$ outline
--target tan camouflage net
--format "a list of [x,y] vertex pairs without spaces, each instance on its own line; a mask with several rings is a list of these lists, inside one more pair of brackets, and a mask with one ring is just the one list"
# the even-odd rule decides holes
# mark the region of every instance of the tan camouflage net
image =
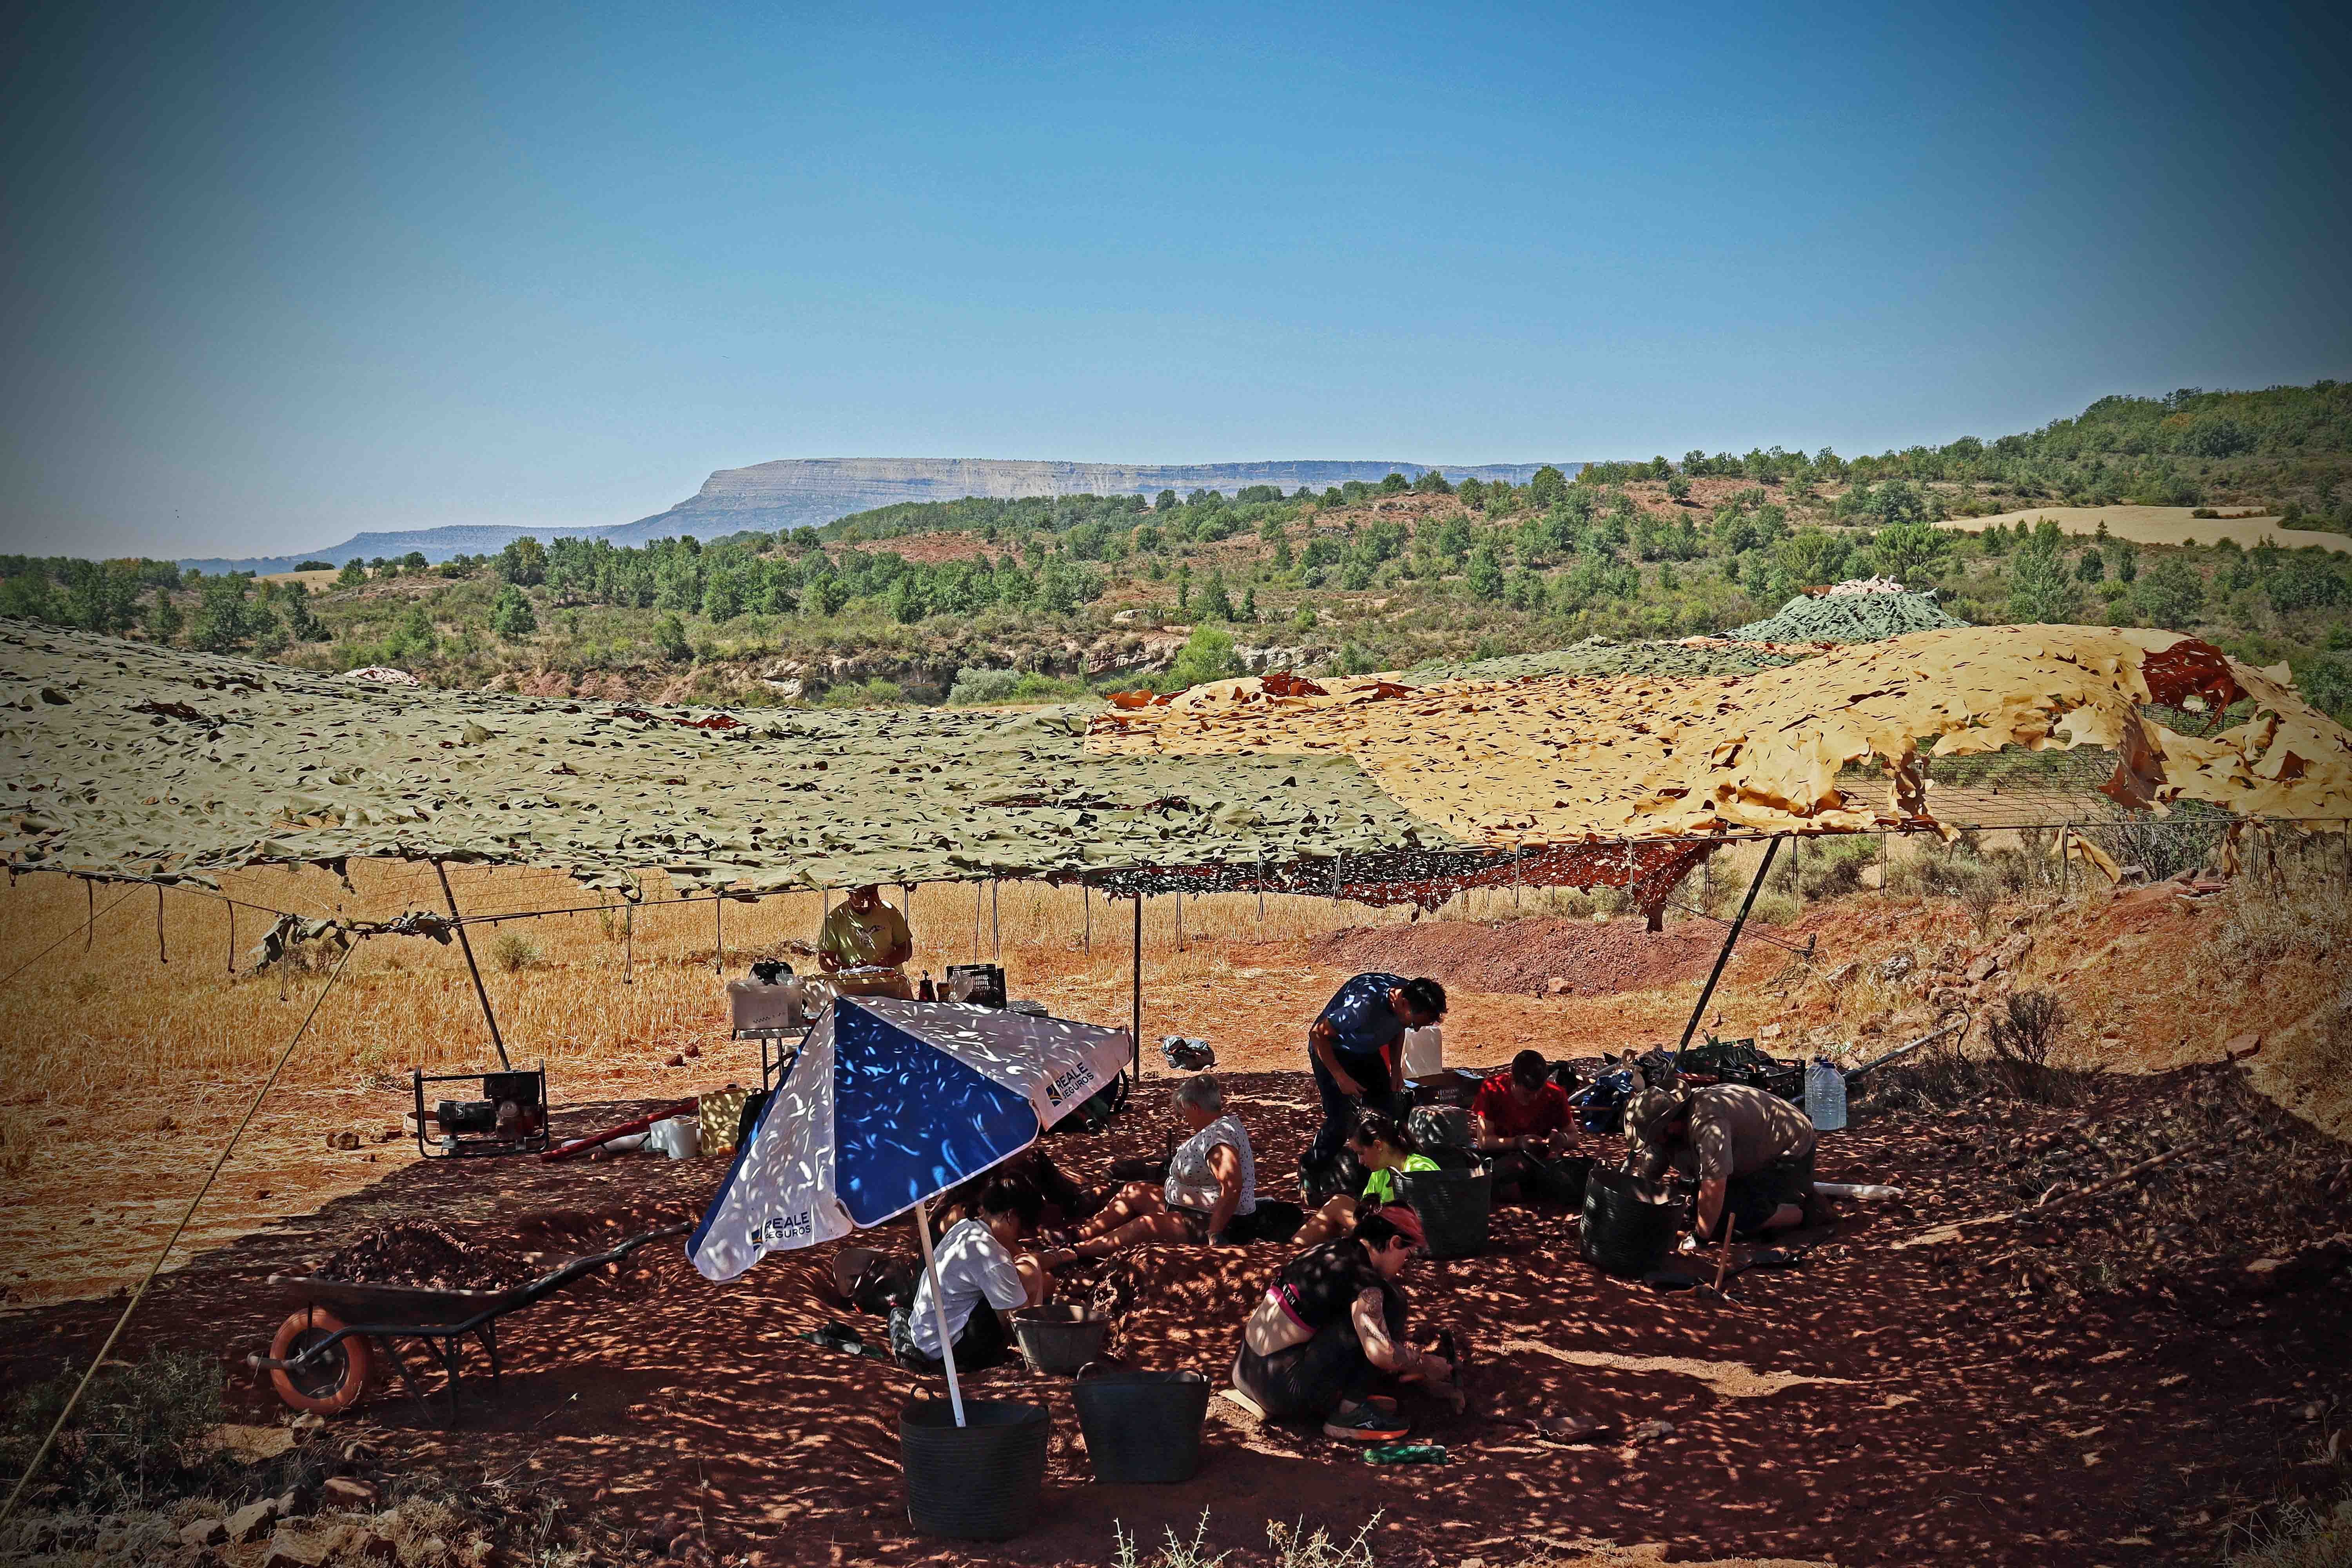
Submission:
[[[2341,820],[2352,811],[2352,738],[2295,698],[2281,673],[2254,671],[2176,635],[2061,626],[1925,633],[1748,675],[1441,681],[1248,679],[1103,715],[1089,705],[1024,713],[663,710],[373,684],[13,622],[0,624],[0,851],[13,868],[198,883],[239,866],[388,857],[532,865],[625,890],[649,872],[684,888],[743,891],[1007,877],[1082,880],[1114,891],[1265,889],[1428,905],[1465,886],[1616,886],[1649,905],[1726,834],[1940,826],[1917,752],[2105,745],[2121,758],[2109,793],[2130,805],[2199,798],[2246,816]],[[2252,712],[2213,736],[2187,736],[2147,720],[2143,703],[2221,709],[2245,698]],[[1874,753],[1892,770],[1891,799],[1840,792],[1840,767]]]
[[[1410,686],[1392,677],[1303,682],[1286,676],[1221,682],[1097,717],[1089,742],[1104,755],[1247,756],[1267,753],[1351,756],[1414,816],[1474,843],[1526,846],[1791,830],[1819,832],[1939,826],[1920,748],[1943,755],[2100,746],[2118,754],[2105,794],[2127,807],[2200,799],[2240,815],[2340,823],[2352,813],[2352,735],[2300,700],[2281,669],[2254,670],[2204,643],[2167,632],[2066,626],[1948,628],[1838,649],[1805,662],[1743,677],[1583,679],[1564,675]],[[2214,735],[2183,735],[2143,712],[2151,703],[2218,715],[2243,699],[2252,710]],[[1876,800],[1840,788],[1840,769],[1875,757],[1892,785]]]

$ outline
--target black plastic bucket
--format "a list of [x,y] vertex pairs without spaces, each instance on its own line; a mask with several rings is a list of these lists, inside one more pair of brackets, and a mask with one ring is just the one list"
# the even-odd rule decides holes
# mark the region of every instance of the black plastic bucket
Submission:
[[1487,1242],[1491,1210],[1491,1176],[1483,1169],[1469,1173],[1446,1170],[1395,1173],[1401,1200],[1413,1210],[1423,1226],[1427,1255],[1435,1259],[1472,1256],[1483,1250]]
[[1118,1371],[1082,1376],[1072,1390],[1087,1450],[1097,1482],[1112,1484],[1177,1484],[1189,1480],[1197,1470],[1202,1430],[1211,1393],[1209,1383],[1197,1373]]
[[1623,1173],[1595,1166],[1589,1172],[1584,1196],[1581,1247],[1586,1258],[1603,1271],[1621,1278],[1639,1279],[1657,1269],[1669,1254],[1676,1229],[1676,1209],[1672,1204],[1648,1201],[1646,1185]]
[[1021,1534],[1031,1525],[1038,1505],[1047,1458],[1050,1415],[1043,1406],[1015,1402],[965,1400],[966,1425],[959,1428],[948,1400],[917,1400],[901,1410],[900,1429],[908,1520],[915,1529],[928,1534],[966,1540],[1003,1540]]
[[1111,1326],[1109,1319],[1097,1316],[1086,1308],[1065,1303],[1018,1309],[1011,1315],[1014,1336],[1021,1353],[1032,1371],[1047,1375],[1070,1376],[1099,1354]]

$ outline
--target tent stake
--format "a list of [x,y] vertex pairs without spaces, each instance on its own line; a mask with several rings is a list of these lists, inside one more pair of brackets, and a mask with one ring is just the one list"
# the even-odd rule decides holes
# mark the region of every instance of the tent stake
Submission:
[[1727,934],[1726,940],[1675,1052],[1677,1069],[1683,1053],[1698,1026],[1755,900],[1763,885],[1780,841],[1780,835],[1769,839],[1757,872],[1739,910]]
[[502,1068],[511,1071],[512,1065],[503,1042],[471,945],[443,864],[437,858],[433,863],[445,894],[453,921],[457,922],[457,933]]
[[[933,1297],[935,1324],[954,1418],[959,1428],[966,1425],[952,1344],[944,1314],[941,1287],[937,1269],[928,1213],[928,1200],[916,1205],[916,1216],[925,1268]],[[977,1310],[990,1310],[984,1300]]]
[[1134,895],[1133,927],[1131,958],[1131,1078],[1139,1080],[1141,1000],[1141,946],[1143,935],[1143,894],[1139,887]]
[[156,887],[156,931],[158,942],[159,963],[168,964],[169,961],[165,942],[163,903],[163,889],[160,882]]

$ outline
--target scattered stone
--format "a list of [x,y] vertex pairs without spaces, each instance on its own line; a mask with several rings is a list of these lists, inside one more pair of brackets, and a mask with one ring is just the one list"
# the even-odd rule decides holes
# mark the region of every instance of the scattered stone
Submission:
[[305,1412],[295,1415],[289,1425],[291,1430],[305,1436],[324,1430],[326,1424],[324,1416],[313,1412]]
[[179,1539],[184,1546],[201,1549],[223,1545],[228,1542],[230,1533],[226,1522],[221,1518],[214,1517],[196,1520],[183,1527],[179,1532]]
[[349,1554],[357,1561],[376,1563],[391,1563],[397,1559],[397,1546],[391,1538],[373,1531],[362,1531],[353,1538],[349,1547]]
[[1673,1424],[1662,1418],[1653,1418],[1633,1428],[1631,1434],[1632,1439],[1636,1442],[1644,1442],[1657,1440],[1672,1435],[1675,1429]]
[[690,1044],[684,1047],[680,1054],[687,1058],[698,1058],[701,1053],[698,1044]]
[[379,1142],[388,1142],[397,1141],[405,1136],[404,1128],[396,1124],[388,1124],[378,1129],[375,1139]]
[[1987,981],[2002,967],[2000,958],[1993,954],[1989,953],[1980,956],[1968,965],[1964,977],[1972,984]]
[[341,1449],[341,1456],[343,1462],[355,1466],[372,1465],[378,1458],[378,1450],[373,1446],[363,1441],[354,1439],[345,1443]]
[[326,1146],[332,1151],[350,1151],[359,1149],[362,1142],[359,1132],[348,1130],[342,1130],[328,1133],[326,1137]]
[[1547,996],[1559,997],[1573,994],[1573,984],[1564,977],[1555,975],[1549,978],[1545,984],[1544,993]]
[[1916,967],[1916,959],[1908,950],[1892,954],[1878,965],[1877,973],[1882,982],[1897,982],[1911,974]]
[[1755,1037],[1760,1042],[1778,1039],[1783,1032],[1783,1025],[1774,1023],[1759,1027]]
[[232,1544],[245,1544],[257,1541],[267,1534],[278,1516],[278,1499],[261,1500],[247,1505],[228,1516],[224,1524],[227,1540]]
[[1857,975],[1862,966],[1857,961],[1849,963],[1831,972],[1826,977],[1826,982],[1832,988],[1842,988]]
[[273,1534],[262,1560],[262,1568],[317,1568],[325,1562],[328,1554],[328,1544],[323,1539],[281,1529]]
[[305,1488],[293,1488],[280,1494],[275,1500],[277,1517],[282,1520],[299,1517],[312,1512],[313,1498]]
[[336,1477],[324,1481],[321,1490],[324,1501],[331,1506],[350,1510],[371,1508],[378,1498],[378,1489],[372,1483],[356,1478]]
[[685,1057],[681,1054],[673,1054],[665,1060],[663,1066],[669,1068],[682,1068],[685,1064]]

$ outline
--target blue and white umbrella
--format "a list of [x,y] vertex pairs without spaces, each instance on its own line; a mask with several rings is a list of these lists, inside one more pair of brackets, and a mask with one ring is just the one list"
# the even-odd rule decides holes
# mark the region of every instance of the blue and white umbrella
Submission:
[[1015,1155],[1117,1078],[1131,1058],[1129,1032],[961,1004],[843,997],[817,1020],[789,1073],[767,1103],[686,1249],[698,1269],[712,1281],[732,1280],[766,1255],[832,1241],[915,1210],[952,1403],[961,1425],[962,1409],[931,1246],[927,1205],[931,1198]]

